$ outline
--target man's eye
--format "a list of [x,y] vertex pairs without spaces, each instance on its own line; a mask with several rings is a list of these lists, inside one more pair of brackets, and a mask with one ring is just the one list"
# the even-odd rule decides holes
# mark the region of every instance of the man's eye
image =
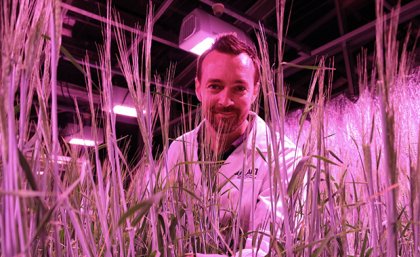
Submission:
[[221,89],[221,86],[217,84],[210,84],[209,83],[208,88],[212,90],[217,90]]
[[248,89],[244,86],[237,86],[236,89],[236,91],[241,92],[247,91],[245,90]]

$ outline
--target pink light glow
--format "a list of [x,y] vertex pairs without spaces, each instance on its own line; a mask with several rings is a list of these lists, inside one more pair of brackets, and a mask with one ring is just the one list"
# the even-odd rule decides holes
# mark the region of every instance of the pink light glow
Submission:
[[71,138],[69,142],[71,144],[78,145],[91,146],[95,146],[95,141],[86,139],[76,138]]

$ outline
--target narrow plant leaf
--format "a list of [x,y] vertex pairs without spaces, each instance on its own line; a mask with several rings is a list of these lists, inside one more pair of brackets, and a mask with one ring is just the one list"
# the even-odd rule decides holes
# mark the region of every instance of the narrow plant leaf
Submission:
[[34,234],[33,238],[36,238],[41,232],[46,230],[45,227],[49,222],[52,217],[53,214],[55,210],[58,206],[58,203],[56,203],[53,207],[49,209],[47,213],[43,216],[42,220],[37,227],[36,231]]
[[372,143],[374,135],[375,123],[375,116],[373,113],[372,122],[370,136],[369,142]]
[[373,249],[374,248],[368,248],[366,252],[365,257],[370,257],[372,255]]
[[29,184],[34,191],[38,191],[38,186],[37,186],[35,178],[29,164],[26,159],[22,152],[18,149],[19,161],[20,164],[28,181]]
[[367,247],[368,239],[368,231],[366,230],[362,245],[361,251],[360,253],[360,257],[364,257],[365,256],[365,252]]
[[335,162],[323,156],[317,155],[312,155],[310,156],[321,160],[327,163],[337,166],[341,166],[342,165],[338,164]]
[[184,191],[195,199],[199,201],[200,201],[200,198],[197,196],[190,190],[184,187],[175,186],[171,188],[176,189],[182,189],[180,190]]
[[[83,68],[74,57],[64,46],[60,45],[60,52],[69,59],[69,60],[85,77],[86,75],[86,73],[84,69]],[[47,35],[44,34],[43,37],[48,40],[51,40],[51,38]],[[92,83],[98,90],[99,88],[99,87],[93,80]]]
[[329,150],[327,151],[337,160],[342,164],[344,163],[333,151]]
[[173,243],[174,242],[176,241],[176,230],[178,223],[176,217],[173,215],[171,215],[170,225],[169,227],[170,237]]
[[236,186],[237,185],[230,180],[236,175],[233,175],[229,178],[227,178],[224,174],[220,173],[220,175],[221,175],[226,179],[221,183],[219,183],[217,188],[217,192],[220,192],[225,185],[229,183],[235,188],[238,190],[240,189]]
[[288,196],[291,197],[297,190],[303,186],[303,181],[305,176],[306,166],[305,168],[307,161],[311,158],[309,157],[305,157],[301,159],[293,172],[292,176],[288,185],[287,190]]
[[286,66],[288,66],[298,68],[312,70],[335,70],[335,68],[327,67],[314,66],[304,65],[295,64],[288,62],[282,62],[281,65]]
[[320,256],[330,240],[330,238],[326,238],[321,241],[321,245],[317,248],[315,250],[311,255],[311,257],[316,257]]
[[260,147],[256,147],[256,149],[261,158],[267,163],[267,161],[264,154],[262,152],[259,148]]
[[156,257],[157,255],[157,251],[153,251],[149,256],[150,257]]
[[61,46],[60,49],[61,53],[68,58],[73,65],[83,74],[85,75],[85,70],[83,68],[77,61],[69,51],[63,46]]
[[296,97],[286,95],[285,98],[290,101],[298,103],[303,105],[307,105],[312,108],[315,104],[311,102],[308,102],[307,100]]
[[162,193],[159,193],[145,200],[144,200],[128,209],[120,218],[118,224],[120,227],[126,220],[126,219],[132,216],[137,213],[138,213],[136,220],[139,220],[147,213],[154,203],[161,199],[163,195]]

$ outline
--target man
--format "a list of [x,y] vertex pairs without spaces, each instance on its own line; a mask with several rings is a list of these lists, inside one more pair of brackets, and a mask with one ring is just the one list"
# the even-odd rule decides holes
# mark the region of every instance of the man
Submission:
[[[286,167],[286,171],[278,175],[288,174],[288,178],[282,178],[283,183],[287,182],[297,162],[302,156],[290,139],[284,138],[284,147],[278,151],[273,151],[274,146],[279,144],[279,137],[272,141],[269,127],[258,115],[251,111],[251,107],[258,97],[260,88],[259,81],[259,61],[254,49],[250,47],[233,35],[229,34],[218,37],[213,46],[198,58],[195,92],[201,104],[203,121],[193,130],[181,136],[171,144],[168,153],[168,168],[169,176],[176,179],[180,185],[195,193],[201,199],[200,203],[204,210],[198,210],[204,217],[198,222],[191,222],[191,217],[187,226],[194,230],[201,228],[209,244],[217,245],[219,249],[230,249],[225,253],[246,256],[265,256],[270,249],[270,223],[274,221],[275,227],[280,228],[283,217],[282,201],[277,196],[279,191],[273,184],[274,162],[272,153],[278,153],[278,168]],[[204,256],[221,256],[208,254]],[[196,254],[197,257],[205,254]]]

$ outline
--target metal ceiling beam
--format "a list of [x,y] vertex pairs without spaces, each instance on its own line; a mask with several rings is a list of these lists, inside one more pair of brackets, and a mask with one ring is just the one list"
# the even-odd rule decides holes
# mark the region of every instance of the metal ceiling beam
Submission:
[[[118,22],[112,21],[107,20],[106,18],[71,5],[65,3],[61,3],[62,8],[79,14],[99,21],[105,23],[109,23],[113,26],[127,31],[138,35],[145,36],[146,32],[128,26]],[[166,0],[161,6],[161,7],[157,12],[157,14],[154,19],[156,20],[161,17],[164,13],[169,7],[173,0]],[[164,44],[174,48],[179,48],[178,45],[169,41],[153,35],[152,39],[156,41]],[[192,95],[195,93],[188,89],[179,87],[174,87],[172,90]],[[100,66],[90,63],[89,66],[96,69]],[[121,72],[114,69],[113,74],[123,75]],[[74,60],[80,64],[84,64],[84,62],[80,60]],[[156,82],[151,82],[154,84]]]
[[192,73],[196,67],[196,62],[191,62],[185,69],[180,72],[174,80],[175,83],[180,84],[179,82],[181,81]]
[[156,12],[153,18],[153,23],[155,23],[167,10],[173,2],[173,0],[165,0],[159,7],[159,8]]
[[[65,3],[61,3],[61,7],[66,10],[73,12],[104,23],[107,24],[109,23],[113,26],[124,30],[141,36],[145,36],[146,34],[144,31],[134,28],[118,22],[111,20],[111,21],[106,19],[106,18],[79,8]],[[167,45],[174,48],[179,48],[178,45],[168,40],[156,36],[152,36],[152,39],[157,42]]]
[[333,10],[324,15],[319,19],[315,21],[303,31],[296,36],[296,40],[298,40],[300,41],[304,39],[309,35],[314,32],[320,27],[335,17],[335,11]]
[[[62,97],[65,98],[74,98],[78,100],[82,100],[84,102],[88,103],[89,101],[88,93],[87,89],[81,87],[67,82],[60,82],[59,81],[58,86],[61,90],[57,90],[57,95]],[[101,98],[98,92],[93,92],[92,98],[93,100],[93,104],[98,105],[100,104],[101,100]]]
[[[310,24],[312,25],[309,26],[297,36],[295,38],[296,40],[301,41],[307,37],[307,36],[316,31],[320,27],[332,19],[336,16],[336,11],[337,10],[333,9],[332,10],[325,14],[321,17],[315,21]],[[343,3],[340,3],[343,9],[348,7],[354,2],[352,1],[343,1]]]
[[[346,42],[345,41],[341,43],[341,44],[344,60],[346,74],[348,86],[348,91],[351,96],[355,96],[355,91],[353,78],[351,70],[351,62]],[[344,24],[342,14],[342,9],[340,5],[339,0],[334,0],[335,7],[337,15],[338,25],[340,34],[342,37],[345,33],[344,32]]]
[[[256,22],[250,19],[245,17],[230,9],[225,7],[225,9],[224,13],[242,22],[243,22],[256,29],[259,29],[259,24]],[[291,47],[304,54],[308,51],[307,47],[289,38],[284,38],[284,40],[285,44]],[[274,31],[266,28],[264,28],[264,32],[268,35],[277,38],[277,32]],[[200,0],[201,2],[210,6],[212,6],[215,2],[211,0]]]
[[[343,42],[347,42],[351,40],[358,41],[366,37],[371,38],[375,37],[375,30],[376,20],[374,20],[330,42],[325,44],[310,52],[310,56],[302,56],[291,61],[289,63],[298,64],[306,64],[311,61],[313,57],[327,54],[333,55],[340,52],[340,47]],[[415,17],[420,14],[420,1],[413,1],[401,7],[400,10],[399,23],[405,22]],[[298,69],[287,66],[284,69],[284,73],[286,77],[294,74],[300,70]],[[388,20],[392,17],[388,13],[384,18]]]
[[[86,63],[85,61],[76,59],[76,58],[71,59],[65,56],[60,57],[64,60],[72,63],[75,62],[83,67],[84,66],[86,65],[90,67],[98,70],[102,70],[102,68],[100,65],[93,63]],[[172,90],[175,91],[182,93],[184,93],[190,95],[195,95],[195,92],[192,90],[185,88],[184,88],[173,86]],[[111,73],[114,75],[118,75],[123,76],[125,75],[119,70],[115,69],[111,69]],[[164,85],[155,81],[151,81],[150,83],[156,85],[164,86]],[[87,96],[85,94],[86,98],[87,100]]]
[[255,16],[253,15],[259,14],[259,20],[263,20],[265,19],[275,11],[275,7],[273,7],[273,2],[270,0],[258,0],[260,1],[255,1],[255,2],[245,13],[248,15]]
[[[84,103],[89,103],[88,92],[86,89],[71,83],[65,82],[59,82],[58,86],[60,90],[57,90],[57,95],[64,98],[75,99],[79,104]],[[101,105],[101,97],[99,93],[94,91],[92,97],[93,103],[96,107]],[[172,125],[179,121],[183,119],[184,116],[193,115],[197,112],[197,108],[191,111],[191,114],[187,113],[177,118],[170,121],[169,125]],[[131,124],[137,124],[137,122],[131,118],[123,117],[119,117],[117,121],[124,123]],[[75,108],[60,105],[59,109],[69,112],[76,112]],[[87,113],[90,114],[89,110]],[[80,109],[81,113],[83,111]]]
[[[164,0],[166,1],[162,3],[156,13],[153,17],[153,24],[155,24],[158,19],[164,14],[171,4],[172,4],[173,0]],[[144,37],[145,36],[134,39],[134,43],[132,44],[131,45],[128,51],[128,55],[129,57],[132,53],[134,49],[133,48],[138,46],[142,41]]]

